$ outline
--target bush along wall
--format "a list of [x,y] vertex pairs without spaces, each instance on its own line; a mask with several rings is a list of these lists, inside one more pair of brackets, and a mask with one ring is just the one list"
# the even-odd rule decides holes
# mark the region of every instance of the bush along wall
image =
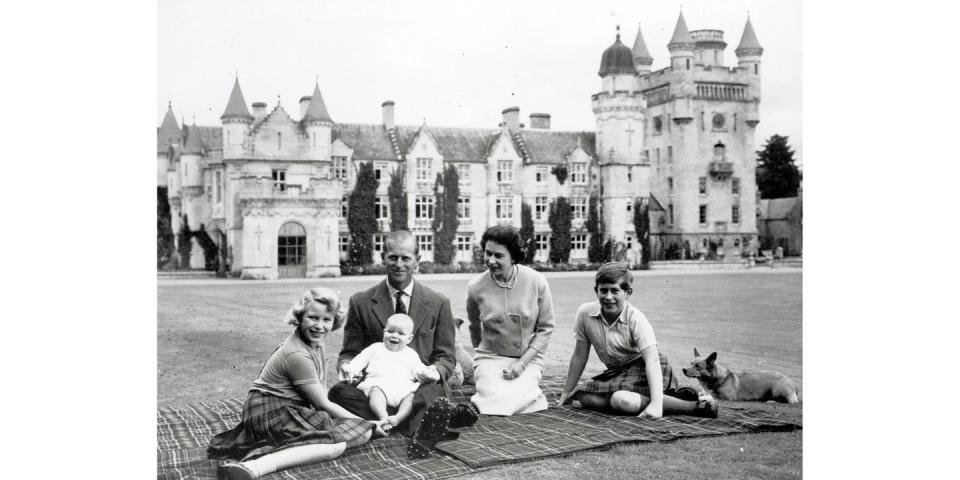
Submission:
[[457,215],[457,204],[459,196],[459,179],[454,165],[450,164],[444,170],[442,174],[438,173],[434,187],[435,199],[435,216],[432,225],[434,233],[434,258],[437,264],[450,265],[455,257],[456,251],[454,243],[459,222]]
[[401,167],[392,171],[390,181],[388,188],[388,196],[390,207],[390,231],[409,230],[408,225],[408,214],[407,195],[405,187],[405,170]]
[[351,237],[348,262],[353,265],[368,265],[373,263],[373,236],[377,229],[377,222],[375,208],[376,192],[380,182],[375,177],[373,162],[362,162],[359,167],[356,184],[349,197],[347,222]]
[[192,233],[189,228],[187,215],[183,215],[181,227],[177,235],[179,262],[178,268],[183,269],[190,269],[190,257],[192,250]]
[[598,196],[594,194],[589,197],[588,214],[585,226],[590,236],[588,247],[588,262],[593,263],[602,262],[604,259],[603,242],[599,217],[598,208],[599,201]]
[[524,253],[524,257],[523,264],[533,264],[537,248],[535,237],[535,229],[532,217],[532,211],[528,203],[524,202],[521,206],[521,226],[519,232]]
[[641,257],[641,262],[640,269],[645,270],[649,268],[650,256],[650,241],[649,234],[650,230],[649,207],[649,203],[639,198],[634,202],[634,222],[635,232],[640,246],[642,250]]
[[203,250],[205,262],[204,270],[209,271],[218,271],[219,267],[219,248],[206,231],[204,226],[202,223],[199,230],[192,233],[197,239],[199,244]]
[[569,259],[571,244],[570,246],[570,230],[572,223],[572,214],[569,200],[562,196],[551,202],[548,219],[552,234],[551,234],[549,258],[550,262],[555,263],[567,263]]

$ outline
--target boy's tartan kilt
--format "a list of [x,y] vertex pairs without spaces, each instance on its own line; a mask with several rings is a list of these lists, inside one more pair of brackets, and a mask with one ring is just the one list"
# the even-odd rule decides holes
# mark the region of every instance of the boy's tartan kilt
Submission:
[[[649,397],[650,393],[645,363],[639,354],[621,366],[610,369],[598,375],[592,380],[586,382],[579,386],[578,392],[604,394],[624,390],[636,392]],[[676,391],[679,385],[666,356],[660,353],[659,357],[663,381],[664,392]]]

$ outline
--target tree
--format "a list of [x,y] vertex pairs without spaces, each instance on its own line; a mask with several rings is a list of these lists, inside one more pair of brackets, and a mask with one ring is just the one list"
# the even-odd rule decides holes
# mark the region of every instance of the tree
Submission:
[[193,233],[204,253],[205,264],[204,269],[208,271],[217,271],[219,268],[219,248],[206,231],[204,226],[202,223],[199,230]]
[[775,134],[768,139],[763,150],[757,152],[756,182],[762,199],[797,197],[802,175],[795,163],[792,152],[787,142],[789,137]]
[[532,215],[532,211],[528,203],[521,203],[521,227],[519,231],[525,257],[522,263],[529,264],[533,263],[537,248],[536,242],[534,237],[535,231]]
[[641,249],[641,261],[640,268],[645,270],[649,268],[650,254],[650,240],[649,236],[650,230],[649,203],[641,198],[637,198],[633,206],[634,216],[633,220],[636,234]]
[[403,165],[396,169],[391,172],[390,182],[388,188],[388,195],[390,207],[390,231],[409,230],[408,225],[408,215],[407,194],[405,188],[405,171]]
[[375,208],[376,192],[380,182],[375,177],[373,162],[362,162],[359,167],[356,183],[349,197],[347,222],[351,238],[349,253],[349,262],[354,265],[372,265],[373,243],[373,235],[377,230],[377,224]]
[[588,250],[588,261],[591,263],[598,263],[603,261],[604,254],[603,249],[603,240],[601,232],[598,210],[599,198],[594,194],[589,197],[589,207],[587,219],[584,226],[590,235]]
[[180,263],[179,268],[184,269],[190,269],[190,257],[192,249],[192,241],[191,243],[192,233],[189,228],[188,217],[185,213],[182,218],[181,228],[177,235],[178,251],[180,258]]
[[570,236],[570,231],[572,223],[572,213],[569,201],[565,197],[561,196],[555,199],[550,205],[548,220],[552,233],[550,241],[549,261],[553,263],[568,263],[571,247]]
[[167,197],[167,187],[157,187],[157,265],[159,269],[169,262],[174,248],[174,233],[172,229],[172,222],[170,208]]
[[434,263],[445,264],[452,263],[456,252],[454,242],[459,224],[457,210],[459,195],[459,179],[455,166],[451,164],[444,169],[442,174],[438,173],[436,178],[434,190],[435,196],[435,215],[432,225],[434,233]]

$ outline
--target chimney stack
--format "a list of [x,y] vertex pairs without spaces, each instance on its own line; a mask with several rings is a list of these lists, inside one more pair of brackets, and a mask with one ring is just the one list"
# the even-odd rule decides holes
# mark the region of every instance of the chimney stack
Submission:
[[254,120],[257,121],[261,120],[265,116],[267,104],[264,102],[254,102],[252,105]]
[[393,100],[387,100],[382,103],[382,112],[383,126],[388,130],[395,128],[395,104]]
[[505,126],[512,130],[517,130],[523,127],[519,122],[519,107],[513,106],[503,110],[502,113],[502,122],[500,126]]
[[551,115],[547,113],[531,113],[529,117],[530,117],[530,129],[537,129],[550,130],[550,123]]
[[308,110],[309,106],[312,96],[303,96],[300,100],[300,117],[302,120]]

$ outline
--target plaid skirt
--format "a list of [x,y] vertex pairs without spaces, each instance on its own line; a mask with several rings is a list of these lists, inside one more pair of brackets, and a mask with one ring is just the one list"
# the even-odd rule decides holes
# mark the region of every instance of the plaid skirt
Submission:
[[[611,393],[622,390],[636,392],[649,397],[650,393],[645,364],[642,358],[637,358],[618,374],[612,378],[604,380],[589,380],[578,387],[577,392],[602,394]],[[667,357],[660,353],[659,358],[663,380],[662,380],[664,392],[671,392],[676,390],[679,385],[668,362]]]
[[375,426],[372,422],[361,419],[333,419],[325,412],[314,408],[305,402],[287,399],[251,390],[244,405],[240,424],[232,429],[217,435],[212,438],[207,450],[208,459],[230,459],[246,461],[283,448],[311,444],[332,444],[346,442],[363,436]]

